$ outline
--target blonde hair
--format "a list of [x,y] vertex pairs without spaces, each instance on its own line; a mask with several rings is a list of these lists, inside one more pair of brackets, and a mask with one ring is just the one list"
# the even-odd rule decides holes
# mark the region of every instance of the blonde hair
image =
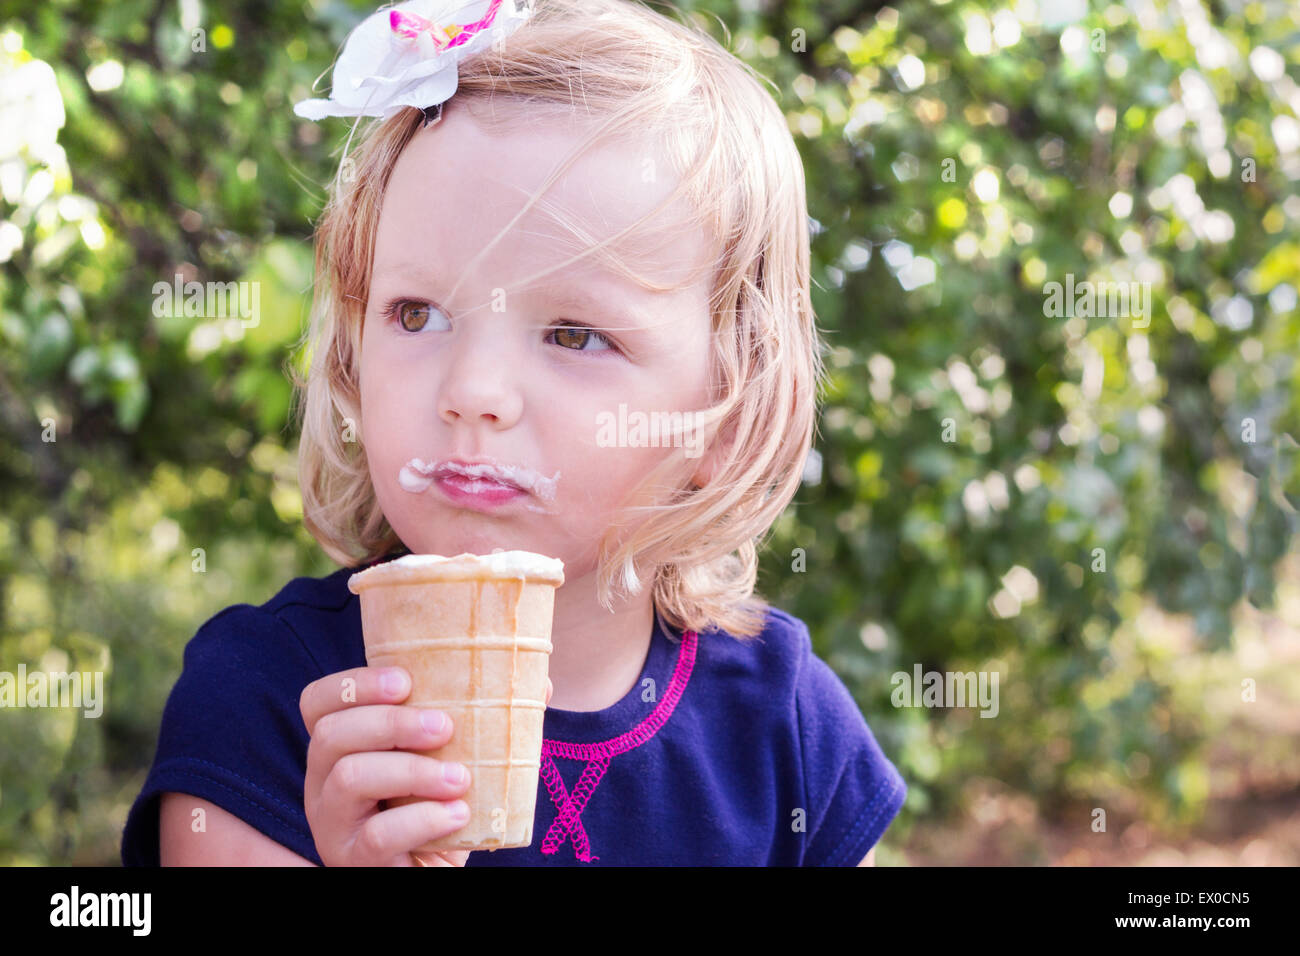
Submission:
[[[810,251],[803,167],[782,113],[755,73],[699,27],[675,21],[631,0],[538,0],[532,18],[497,47],[461,61],[454,104],[501,100],[530,110],[583,106],[600,121],[603,136],[622,132],[659,135],[682,182],[664,204],[681,194],[718,247],[710,295],[714,405],[698,414],[712,439],[723,442],[713,477],[703,488],[682,488],[666,503],[627,508],[647,516],[622,540],[612,527],[599,544],[598,596],[607,609],[614,593],[639,594],[643,571],[651,572],[653,605],[668,625],[680,630],[720,629],[742,639],[758,635],[764,626],[769,604],[754,592],[758,567],[757,546],[798,490],[816,426],[817,400],[826,375],[809,293]],[[402,544],[380,509],[361,444],[346,438],[347,424],[360,421],[360,341],[378,221],[388,178],[402,150],[422,125],[422,111],[408,108],[366,129],[336,180],[317,226],[316,291],[306,351],[308,378],[292,368],[301,429],[298,466],[306,526],[329,555],[348,568],[386,555]],[[634,500],[682,466],[668,455],[628,500]]]

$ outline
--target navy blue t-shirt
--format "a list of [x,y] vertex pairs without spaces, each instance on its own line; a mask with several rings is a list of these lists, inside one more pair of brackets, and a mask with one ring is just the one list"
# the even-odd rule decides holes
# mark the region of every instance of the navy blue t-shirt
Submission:
[[[744,642],[718,630],[681,634],[667,631],[658,619],[640,678],[624,698],[602,712],[547,710],[532,846],[469,853],[467,866],[641,865],[856,866],[880,838],[905,801],[906,784],[880,749],[849,691],[814,652],[804,623],[773,607],[760,638]],[[303,808],[308,735],[298,707],[303,687],[322,676],[366,664],[358,598],[345,586],[355,567],[320,578],[297,577],[260,608],[240,603],[208,619],[185,648],[183,670],[165,705],[155,760],[125,824],[121,853],[124,865],[159,865],[159,795],[168,791],[191,794],[216,804],[311,862],[321,864]]]

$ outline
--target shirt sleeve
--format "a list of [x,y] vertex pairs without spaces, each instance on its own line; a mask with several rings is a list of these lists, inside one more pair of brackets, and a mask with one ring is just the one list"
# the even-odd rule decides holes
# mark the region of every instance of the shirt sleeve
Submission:
[[857,866],[882,836],[905,802],[907,787],[896,768],[883,753],[850,692],[831,668],[812,651],[810,639],[805,635],[806,656],[801,667],[796,699],[807,809],[807,836],[802,866]]
[[161,794],[168,791],[190,794],[214,803],[310,861],[321,864],[305,815],[303,794],[308,736],[298,706],[302,688],[321,675],[319,667],[288,624],[266,610],[248,605],[233,605],[205,623],[185,648],[182,673],[171,691],[163,713],[155,758],[142,790],[131,808],[123,833],[122,860],[125,866],[159,866],[159,807]]

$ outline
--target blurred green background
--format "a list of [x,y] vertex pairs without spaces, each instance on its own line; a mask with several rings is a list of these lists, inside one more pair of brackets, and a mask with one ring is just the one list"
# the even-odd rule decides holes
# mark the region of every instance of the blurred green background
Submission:
[[[1300,486],[1300,310],[1300,22],[1293,2],[967,3],[750,2],[678,5],[771,80],[805,160],[813,220],[814,301],[834,377],[804,486],[767,541],[759,590],[809,624],[818,651],[844,679],[911,788],[908,803],[877,852],[878,863],[1300,863],[1300,564],[1295,547]],[[291,4],[57,0],[0,7],[0,670],[103,670],[108,702],[98,720],[69,709],[0,709],[0,864],[117,864],[121,824],[152,759],[160,715],[188,640],[207,618],[232,603],[262,604],[292,577],[336,570],[302,526],[288,373],[310,304],[311,235],[348,123],[299,121],[291,112],[371,5],[324,0]],[[921,670],[999,672],[1000,712],[893,707],[891,674]],[[185,280],[259,282],[261,319],[154,315],[154,285]],[[1146,318],[1045,315],[1046,283],[1150,282],[1151,309]]]

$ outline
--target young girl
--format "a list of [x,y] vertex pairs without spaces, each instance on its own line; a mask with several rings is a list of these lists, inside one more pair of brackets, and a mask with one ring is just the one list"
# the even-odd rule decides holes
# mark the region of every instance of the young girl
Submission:
[[[197,631],[164,713],[155,763],[125,825],[125,864],[506,865],[864,865],[907,794],[844,685],[813,651],[805,624],[755,596],[756,546],[799,489],[824,371],[809,298],[809,238],[802,164],[780,110],[752,73],[704,33],[627,0],[541,0],[531,12],[501,1],[419,0],[374,14],[350,36],[334,72],[333,98],[299,104],[300,115],[379,116],[343,163],[317,231],[318,285],[301,413],[300,476],[307,527],[342,569],[322,579],[296,578],[265,604],[227,607]],[[437,711],[401,706],[411,687],[406,671],[366,668],[358,599],[346,586],[354,572],[408,552],[451,555],[520,549],[562,559],[566,581],[557,594],[533,845],[420,859],[411,850],[464,824],[465,769],[409,752],[440,747],[457,732]],[[405,794],[430,799],[393,809],[383,802]]]

